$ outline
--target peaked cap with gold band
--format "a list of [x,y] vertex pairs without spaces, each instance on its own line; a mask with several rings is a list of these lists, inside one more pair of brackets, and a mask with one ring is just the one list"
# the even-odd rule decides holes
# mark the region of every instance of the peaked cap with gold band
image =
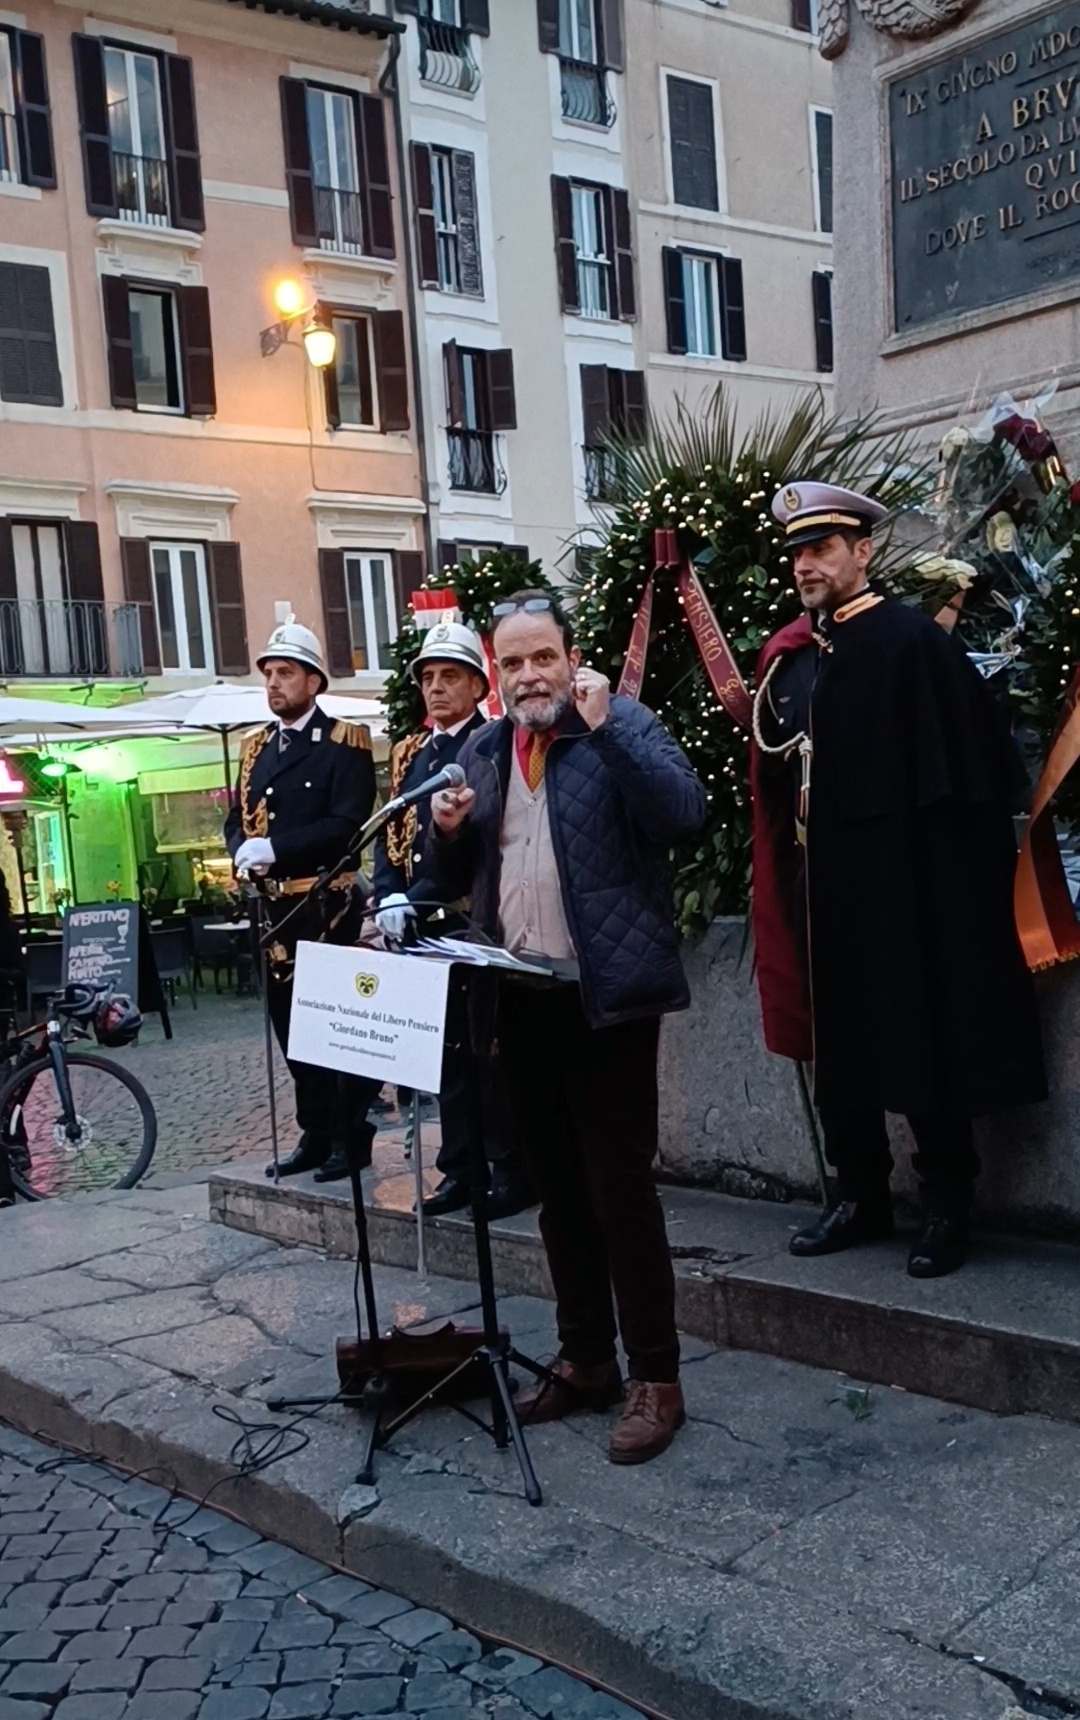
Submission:
[[875,525],[887,517],[888,509],[872,498],[842,487],[796,480],[783,486],[772,500],[772,514],[785,529],[786,543],[791,548],[823,540],[839,531],[850,530],[869,536]]

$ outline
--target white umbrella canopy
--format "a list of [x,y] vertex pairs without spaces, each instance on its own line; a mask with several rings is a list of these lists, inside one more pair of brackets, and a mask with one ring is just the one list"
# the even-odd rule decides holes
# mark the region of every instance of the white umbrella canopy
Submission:
[[[173,724],[183,729],[225,731],[244,728],[273,720],[262,686],[219,682],[206,687],[185,689],[121,707],[125,727],[141,722],[155,726]],[[376,700],[326,693],[319,696],[320,707],[330,716],[381,725],[384,715],[382,705]]]
[[40,735],[78,731],[98,732],[128,726],[120,708],[90,707],[56,701],[8,696],[0,698],[0,735]]

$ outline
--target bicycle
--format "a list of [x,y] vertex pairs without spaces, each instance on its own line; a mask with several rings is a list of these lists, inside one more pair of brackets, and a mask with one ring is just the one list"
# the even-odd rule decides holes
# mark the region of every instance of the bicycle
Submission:
[[48,997],[48,1018],[17,1031],[10,1016],[0,1059],[11,1070],[0,1086],[0,1204],[8,1204],[13,1194],[30,1201],[106,1188],[131,1189],[143,1178],[155,1152],[158,1118],[145,1088],[126,1069],[99,1053],[68,1049],[72,1040],[96,1037],[99,1044],[114,1048],[133,1042],[142,1020],[128,999],[114,994],[111,985],[70,985]]

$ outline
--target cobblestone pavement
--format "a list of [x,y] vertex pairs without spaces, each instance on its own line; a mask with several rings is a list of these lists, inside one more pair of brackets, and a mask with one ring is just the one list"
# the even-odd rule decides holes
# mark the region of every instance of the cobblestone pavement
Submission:
[[[110,1055],[123,1064],[145,1085],[158,1114],[159,1136],[151,1174],[157,1176],[215,1167],[236,1158],[269,1155],[271,1138],[262,1007],[258,1000],[200,991],[196,1010],[182,994],[171,1013],[174,1038],[166,1041],[157,1016],[149,1016],[138,1045]],[[296,1130],[291,1081],[283,1058],[275,1045],[276,1086],[280,1148],[284,1156],[296,1143]],[[398,1120],[395,1112],[388,1120],[394,1126]]]
[[0,1720],[316,1720],[403,1714],[426,1720],[634,1720],[635,1710],[529,1655],[483,1642],[442,1615],[332,1570],[209,1509],[170,1497],[160,1486],[73,1458],[0,1426]]

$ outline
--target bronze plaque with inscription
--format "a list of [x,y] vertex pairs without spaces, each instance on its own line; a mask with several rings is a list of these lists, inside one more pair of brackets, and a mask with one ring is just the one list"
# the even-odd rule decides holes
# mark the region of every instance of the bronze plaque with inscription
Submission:
[[900,334],[1056,287],[1080,293],[1080,2],[1037,15],[958,54],[887,84],[892,178],[892,232],[896,331]]

